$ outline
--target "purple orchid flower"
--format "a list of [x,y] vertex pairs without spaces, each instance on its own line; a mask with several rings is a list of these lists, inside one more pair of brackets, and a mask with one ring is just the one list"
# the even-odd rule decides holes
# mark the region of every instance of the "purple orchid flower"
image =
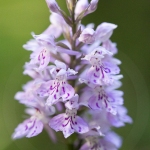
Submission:
[[21,92],[21,91],[16,93],[15,98],[15,99],[19,100],[19,101],[21,104],[25,104],[27,106],[36,106],[38,103],[36,90],[41,86],[42,82],[41,80],[34,80],[36,81],[31,81],[27,83],[27,84],[23,86],[23,90],[25,91]]
[[120,137],[116,134],[113,132],[108,132],[105,136],[104,138],[100,139],[97,138],[92,136],[93,137],[88,137],[86,140],[88,141],[79,149],[82,150],[118,150],[119,147],[120,149],[122,142],[122,141]]
[[119,91],[116,90],[116,91],[107,92],[106,88],[105,90],[101,85],[100,87],[96,87],[93,92],[95,93],[89,98],[89,99],[88,103],[90,108],[97,110],[98,109],[102,110],[103,109],[107,109],[105,110],[113,114],[114,115],[118,114],[117,113],[117,109],[116,111],[118,105],[122,105],[123,104],[123,100],[122,98],[123,92]]
[[112,64],[111,62],[106,62],[104,58],[105,58],[105,55],[107,55],[111,56],[113,54],[107,50],[106,49],[102,47],[98,47],[89,54],[85,56],[85,57],[81,59],[84,60],[88,60],[92,65],[92,67],[88,70],[87,75],[88,80],[93,83],[96,84],[100,85],[107,84],[112,84],[114,80],[112,75],[114,75],[118,74],[120,70],[117,66],[116,64]]
[[62,131],[64,135],[65,138],[69,137],[69,136],[75,132],[79,132],[77,133],[82,134],[88,132],[89,129],[87,124],[86,123],[81,117],[77,116],[76,115],[77,111],[76,109],[72,109],[72,110],[67,109],[66,112],[67,113],[60,114],[56,116],[51,119],[49,124],[51,128],[52,128],[56,131]]
[[56,131],[62,131],[64,135],[65,138],[69,137],[72,133],[77,132],[81,134],[85,133],[89,131],[89,128],[86,122],[80,117],[75,114],[77,114],[77,110],[79,106],[78,103],[78,95],[76,95],[70,99],[66,104],[65,106],[69,108],[66,109],[66,113],[60,114],[56,116],[51,119],[49,124],[51,128],[52,128]]
[[55,63],[56,67],[54,66],[50,71],[53,77],[55,77],[55,80],[51,80],[47,82],[42,84],[38,91],[41,97],[46,96],[48,96],[47,103],[48,105],[52,105],[55,104],[62,99],[62,101],[65,101],[73,97],[73,96],[75,92],[73,87],[67,83],[67,77],[71,75],[75,75],[77,72],[72,69],[68,68],[68,70],[65,64],[61,62],[56,60]]
[[118,106],[117,109],[117,114],[115,116],[109,113],[108,114],[108,119],[112,126],[116,127],[120,127],[125,126],[125,123],[130,123],[131,124],[133,122],[131,117],[127,115],[127,109],[126,108],[122,106]]
[[[15,130],[15,131],[12,136],[13,139],[19,139],[17,138],[27,137],[29,138],[37,135],[41,133],[45,125],[48,124],[49,120],[48,116],[50,116],[54,114],[55,112],[55,108],[53,107],[46,107],[48,106],[44,105],[44,101],[38,102],[38,100],[36,106],[32,106],[32,108],[28,108],[26,109],[26,113],[30,115],[31,116],[30,118],[25,120],[23,123],[19,124]],[[54,139],[53,136],[54,136],[51,132],[52,139]]]

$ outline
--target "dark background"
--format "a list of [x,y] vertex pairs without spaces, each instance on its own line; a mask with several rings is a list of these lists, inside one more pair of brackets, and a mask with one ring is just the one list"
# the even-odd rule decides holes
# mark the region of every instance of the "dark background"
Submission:
[[[150,74],[149,68],[150,64],[149,54],[150,44],[150,0],[100,0],[98,8],[96,12],[90,15],[83,20],[84,25],[85,24],[92,22],[96,24],[96,26],[102,22],[110,22],[118,25],[118,28],[113,32],[112,41],[117,42],[119,52],[116,57],[122,61],[121,72],[124,76],[122,89],[124,92],[125,105],[129,111],[129,115],[133,118],[134,122],[133,124],[116,130],[123,138],[123,145],[121,150],[150,150],[150,125],[149,114],[150,100],[149,98],[150,82],[149,78]],[[31,38],[30,32],[34,31],[37,35],[41,33],[49,26],[49,11],[44,0],[0,0],[0,150],[47,150],[54,149],[58,150],[62,149],[67,150],[63,143],[54,144],[50,141],[46,132],[45,131],[36,137],[28,139],[26,138],[14,141],[11,139],[11,135],[17,125],[23,121],[26,116],[24,112],[24,107],[14,100],[14,96],[17,91],[21,90],[21,86],[29,80],[29,77],[22,75],[24,63],[29,60],[29,52],[23,50],[22,45]],[[65,10],[65,0],[58,0],[60,6]]]

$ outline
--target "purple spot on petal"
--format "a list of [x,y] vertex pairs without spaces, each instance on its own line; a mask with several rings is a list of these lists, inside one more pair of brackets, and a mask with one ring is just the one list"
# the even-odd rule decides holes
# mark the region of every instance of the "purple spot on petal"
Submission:
[[67,99],[70,95],[71,94],[67,93],[67,97],[66,97]]
[[79,132],[81,132],[81,127],[79,127]]
[[25,132],[28,128],[28,127],[26,124],[25,128]]
[[102,100],[102,97],[99,93],[98,98],[98,100]]
[[62,87],[64,93],[65,93],[65,89],[66,88]]
[[104,73],[102,67],[101,68],[102,78],[104,78]]
[[105,101],[107,100],[104,100],[106,109],[108,106],[107,102]]
[[33,124],[29,129],[29,130],[33,128],[35,124],[35,119],[33,123]]
[[72,118],[71,116],[71,121],[74,126],[74,123]]
[[96,105],[99,109],[100,108],[97,102]]
[[74,129],[71,124],[70,123],[71,129]]
[[63,127],[67,126],[71,119],[69,119],[71,117],[68,117],[68,119],[65,118],[66,119],[64,120],[68,120],[66,124],[62,124]]
[[31,135],[31,136],[35,134],[34,133],[37,131],[35,129],[34,131]]
[[98,77],[94,72],[94,77],[98,78]]
[[106,73],[110,73],[111,72],[110,69],[106,68],[104,68],[104,69]]
[[97,66],[96,69],[97,72],[100,70]]
[[56,69],[57,74],[60,70],[61,69]]
[[70,117],[66,118],[64,119],[67,120],[70,118]]
[[92,80],[95,82],[96,84],[96,80]]

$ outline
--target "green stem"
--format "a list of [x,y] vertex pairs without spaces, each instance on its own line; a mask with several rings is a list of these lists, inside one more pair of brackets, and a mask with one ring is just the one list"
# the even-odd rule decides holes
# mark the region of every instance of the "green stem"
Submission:
[[74,150],[74,146],[75,145],[71,144],[66,145],[68,146],[68,150]]
[[48,134],[50,139],[55,143],[57,142],[57,139],[55,134],[53,130],[53,128],[52,130],[48,124],[45,124],[44,127]]
[[[76,30],[77,26],[75,22],[75,11],[76,3],[73,7],[71,15],[72,21],[72,40],[71,44],[72,50],[76,50],[76,39],[73,38],[73,37],[76,32]],[[73,69],[74,69],[74,68],[76,65],[76,56],[71,56],[71,61],[70,68]],[[70,83],[74,88],[75,84],[75,80],[71,80],[73,81],[70,81]]]
[[[71,45],[73,50],[76,50],[76,39],[73,38],[74,34],[76,33],[76,29],[75,16],[75,11],[74,13],[75,9],[75,6],[73,6],[72,14],[71,18],[72,16],[72,24],[73,22],[72,27],[72,45]],[[72,56],[73,63],[75,60],[75,56]]]
[[[76,24],[75,17],[75,12],[76,2],[75,2],[73,7],[71,15],[72,21],[72,38],[71,42],[72,40],[71,44],[72,50],[77,50],[76,41],[76,40],[77,39],[73,38],[75,34],[77,31],[77,26],[79,25]],[[75,69],[75,67],[79,62],[80,60],[77,61],[76,58],[76,56],[71,56],[71,62],[70,67],[71,69]],[[69,142],[67,143],[68,149],[69,150],[75,150],[75,148],[73,144],[73,142]],[[78,92],[78,87],[75,87],[76,80],[72,80],[69,82]],[[81,142],[80,140],[81,143],[78,145],[81,146],[82,140]]]

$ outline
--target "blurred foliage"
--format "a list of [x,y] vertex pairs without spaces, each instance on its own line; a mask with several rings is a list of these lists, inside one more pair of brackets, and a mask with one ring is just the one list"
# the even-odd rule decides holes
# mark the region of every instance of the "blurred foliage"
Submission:
[[[118,0],[100,0],[98,9],[95,13],[91,14],[82,21],[85,24],[92,22],[97,26],[100,22],[109,22],[117,24],[118,28],[113,32],[112,41],[117,42],[119,50],[117,56],[122,62],[121,69],[124,76],[122,89],[124,92],[125,105],[129,111],[129,115],[133,118],[134,122],[133,125],[128,125],[125,127],[118,129],[114,129],[123,137],[123,145],[121,150],[150,150],[150,132],[149,125],[150,127],[149,112],[150,102],[149,98],[150,82],[149,78],[150,74],[149,67],[150,61],[149,57],[150,39],[150,1],[144,0],[128,0],[124,1]],[[11,135],[18,124],[25,118],[24,107],[14,100],[14,96],[17,91],[21,90],[21,86],[27,82],[30,78],[22,75],[23,67],[24,63],[29,60],[29,52],[23,50],[22,45],[31,38],[32,38],[30,34],[33,30],[37,35],[41,33],[49,26],[49,11],[44,0],[12,0],[1,1],[0,2],[0,72],[0,116],[1,120],[0,125],[0,150],[45,150],[52,149],[57,150],[62,149],[66,150],[65,144],[62,143],[54,144],[50,141],[46,132],[42,132],[39,136],[29,139],[25,138],[14,141],[11,139]],[[58,0],[59,4],[61,5],[62,9],[66,9],[64,0]]]

